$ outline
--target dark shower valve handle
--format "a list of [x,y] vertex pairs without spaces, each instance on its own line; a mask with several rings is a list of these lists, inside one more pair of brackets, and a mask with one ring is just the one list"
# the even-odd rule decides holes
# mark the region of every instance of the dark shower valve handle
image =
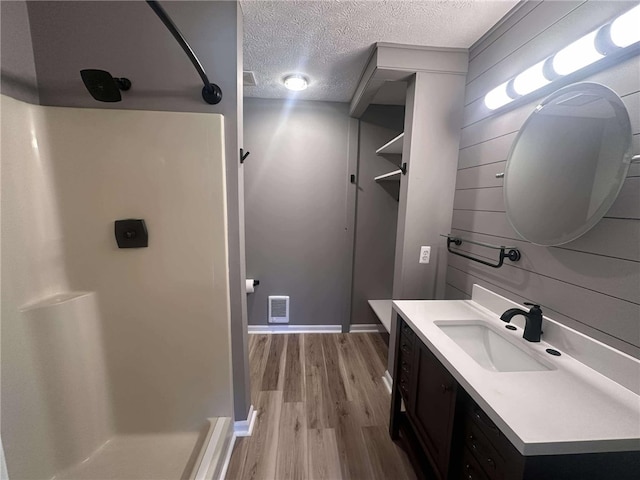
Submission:
[[144,219],[124,219],[122,220],[116,220],[114,224],[114,231],[117,244],[119,248],[141,248],[148,247],[148,232]]

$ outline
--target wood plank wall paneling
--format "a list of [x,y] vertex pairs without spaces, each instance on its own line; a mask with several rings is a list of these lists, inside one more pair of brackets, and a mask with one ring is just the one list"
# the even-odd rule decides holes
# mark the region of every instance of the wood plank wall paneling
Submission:
[[[462,132],[453,215],[452,232],[464,238],[488,243],[518,246],[523,258],[517,263],[507,262],[501,269],[493,269],[454,255],[449,255],[446,294],[451,299],[470,298],[473,283],[477,283],[516,301],[537,301],[548,316],[640,359],[640,164],[632,165],[619,196],[605,217],[592,229],[577,240],[558,247],[540,247],[521,239],[511,226],[506,216],[503,195],[503,181],[494,175],[504,171],[511,146],[525,120],[544,96],[532,97],[530,102],[504,112],[490,112],[483,104],[484,93],[629,8],[631,3],[586,1],[564,2],[544,1],[529,5],[515,12],[471,50],[465,104],[465,120]],[[634,154],[640,153],[640,57],[636,55],[584,79],[602,84],[616,91],[629,110],[632,125]],[[490,259],[493,252],[482,247],[463,243],[461,250]]]

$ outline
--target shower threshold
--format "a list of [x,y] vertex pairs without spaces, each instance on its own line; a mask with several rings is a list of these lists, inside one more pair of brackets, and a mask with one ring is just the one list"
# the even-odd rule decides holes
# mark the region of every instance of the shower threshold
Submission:
[[[214,430],[221,432],[222,419],[210,419],[210,427],[202,432],[161,433],[116,435],[110,439],[92,453],[88,458],[69,469],[54,476],[51,480],[149,480],[186,480],[198,478],[218,478],[220,471],[215,467],[225,461],[219,457],[229,448],[230,435],[216,435]],[[218,451],[218,458],[212,458],[207,453],[212,450]],[[211,445],[212,441],[221,445]],[[203,465],[203,460],[210,463]],[[215,428],[217,422],[219,428]]]

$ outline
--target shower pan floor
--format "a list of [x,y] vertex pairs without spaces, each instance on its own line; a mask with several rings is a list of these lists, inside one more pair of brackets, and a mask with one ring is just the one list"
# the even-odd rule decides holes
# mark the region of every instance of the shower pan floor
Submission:
[[53,480],[120,480],[125,479],[132,480],[143,479],[166,480],[188,479],[191,473],[204,438],[202,432],[183,432],[179,433],[120,435],[112,438],[99,448],[88,458],[79,464],[66,471],[55,476]]

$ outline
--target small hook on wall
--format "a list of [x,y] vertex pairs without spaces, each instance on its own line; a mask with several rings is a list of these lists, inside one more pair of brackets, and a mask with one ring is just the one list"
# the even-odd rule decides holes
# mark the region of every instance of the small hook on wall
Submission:
[[246,158],[249,156],[250,152],[249,151],[245,152],[241,147],[240,152],[240,163],[243,164]]

